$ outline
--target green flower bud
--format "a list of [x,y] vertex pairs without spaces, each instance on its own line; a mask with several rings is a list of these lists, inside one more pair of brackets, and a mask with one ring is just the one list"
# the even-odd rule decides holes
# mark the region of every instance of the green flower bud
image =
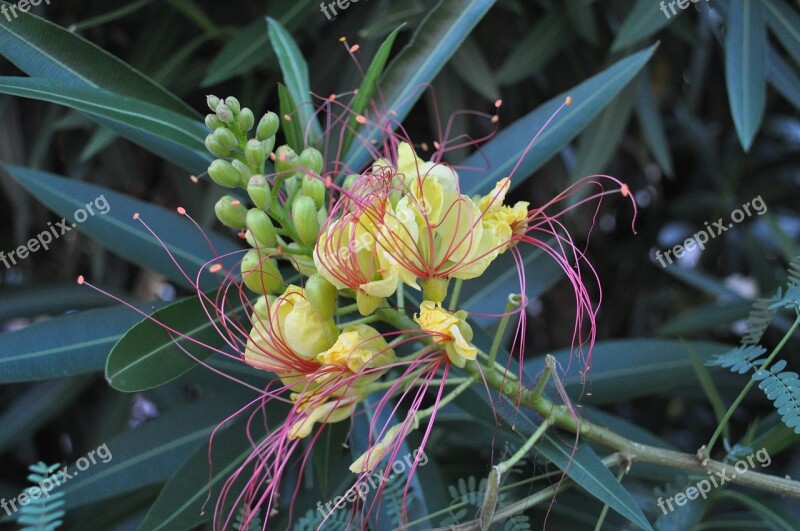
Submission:
[[355,182],[360,176],[361,175],[355,174],[349,174],[345,179],[343,183],[343,189],[347,191],[349,191],[352,187]]
[[337,290],[335,286],[322,276],[318,274],[313,274],[307,281],[305,285],[305,292],[312,306],[323,320],[331,319],[335,314],[337,306],[336,303]]
[[283,145],[278,147],[275,153],[275,169],[278,176],[286,178],[292,175],[296,170],[297,156],[293,149],[287,145]]
[[271,205],[271,190],[268,182],[263,175],[255,175],[248,181],[247,191],[254,204],[259,208],[265,211],[268,210]]
[[275,146],[276,139],[275,135],[267,139],[262,141],[262,147],[267,157],[269,157],[269,155],[273,150]]
[[219,128],[224,127],[224,123],[214,114],[208,114],[205,118],[205,123],[209,129],[213,131]]
[[267,156],[262,142],[255,139],[251,139],[247,143],[244,150],[246,159],[251,168],[262,169],[264,165]]
[[225,148],[214,134],[209,134],[205,140],[205,145],[208,151],[214,155],[218,157],[227,157],[231,150]]
[[220,98],[214,95],[208,95],[207,98],[207,104],[209,108],[212,112],[216,112],[217,108],[221,101]]
[[302,177],[302,192],[304,195],[312,198],[318,211],[323,206],[325,199],[325,190],[326,192],[325,184],[320,179],[312,177],[306,177]]
[[240,103],[238,99],[232,96],[230,96],[225,99],[225,103],[230,109],[234,114],[238,114],[241,109]]
[[226,128],[222,127],[215,130],[213,134],[217,139],[222,146],[229,151],[235,149],[239,144],[238,140],[235,134]]
[[246,164],[236,159],[232,160],[232,166],[236,169],[240,178],[238,185],[243,188],[246,187],[249,181],[253,174],[253,170]]
[[280,122],[280,120],[277,114],[272,111],[268,112],[261,118],[257,127],[256,136],[257,139],[262,141],[274,136],[278,130]]
[[254,116],[252,111],[248,108],[242,108],[237,117],[237,123],[240,130],[244,132],[248,131],[253,128],[254,122]]
[[219,185],[228,188],[238,187],[241,181],[239,173],[237,171],[231,163],[225,160],[217,159],[212,162],[208,169],[208,173],[212,180]]
[[301,152],[299,159],[300,166],[301,166],[310,172],[318,175],[321,173],[324,163],[322,154],[316,149],[312,147],[308,147]]
[[289,178],[284,180],[284,184],[286,191],[287,195],[291,196],[298,192],[301,186],[301,182],[296,175],[293,175]]
[[309,197],[301,195],[295,199],[292,205],[292,219],[298,234],[305,245],[313,245],[316,241],[319,231],[320,226],[317,217],[317,210],[313,200]]
[[219,220],[226,226],[236,229],[244,229],[247,212],[247,208],[237,199],[231,196],[227,195],[221,198],[215,205],[215,212]]
[[275,247],[277,242],[277,238],[274,226],[269,216],[262,210],[255,208],[249,210],[246,217],[246,221],[247,227],[260,246],[265,247]]
[[248,288],[257,293],[264,295],[282,290],[284,283],[276,262],[274,259],[262,255],[254,249],[247,252],[241,263],[241,270],[244,283]]
[[233,123],[234,115],[232,111],[229,106],[224,103],[220,103],[216,108],[216,114],[219,119],[225,124],[229,124]]

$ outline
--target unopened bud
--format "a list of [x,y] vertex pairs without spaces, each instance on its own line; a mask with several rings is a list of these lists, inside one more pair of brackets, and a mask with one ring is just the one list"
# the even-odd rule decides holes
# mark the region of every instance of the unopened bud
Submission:
[[345,179],[342,186],[344,190],[349,191],[353,186],[355,182],[360,176],[361,175],[355,174],[349,174]]
[[244,229],[246,225],[245,223],[247,212],[247,208],[237,199],[231,196],[227,195],[221,198],[215,205],[215,212],[218,218],[224,225],[234,229]]
[[255,139],[250,139],[245,146],[245,157],[248,163],[252,168],[262,170],[267,156],[262,142]]
[[275,153],[275,172],[281,177],[286,178],[292,175],[296,170],[297,156],[293,149],[287,145],[283,145],[278,147]]
[[237,138],[235,134],[226,128],[222,127],[215,130],[213,134],[224,148],[230,151],[237,147],[239,143]]
[[322,154],[316,149],[312,147],[307,147],[301,153],[299,159],[299,164],[311,173],[319,175],[322,171],[324,163]]
[[207,104],[209,108],[212,112],[216,112],[217,108],[221,101],[220,98],[214,95],[208,95],[207,98]]
[[247,252],[241,263],[241,268],[244,284],[253,291],[260,294],[265,295],[276,292],[284,286],[283,280],[275,260],[262,255],[254,249]]
[[240,103],[238,99],[232,96],[230,96],[225,99],[225,103],[231,110],[234,114],[238,114],[241,109]]
[[214,114],[208,114],[205,118],[205,123],[209,129],[213,131],[219,128],[224,127],[224,123]]
[[253,128],[254,122],[254,116],[252,111],[248,108],[242,108],[237,117],[237,124],[239,129],[244,132],[248,131]]
[[247,190],[250,197],[254,204],[259,208],[265,211],[269,209],[271,205],[271,190],[268,182],[263,175],[254,175],[248,182]]
[[312,306],[323,320],[331,319],[335,314],[337,306],[336,303],[337,290],[335,286],[322,276],[317,273],[309,277],[305,285],[305,292],[308,299]]
[[262,146],[264,151],[267,156],[272,152],[275,146],[276,139],[275,135],[267,139],[262,141]]
[[208,151],[214,155],[218,157],[227,157],[231,150],[225,148],[220,142],[216,136],[212,133],[207,136],[205,140],[205,145]]
[[296,230],[302,241],[307,245],[313,245],[316,241],[319,231],[319,223],[317,217],[317,210],[314,201],[309,197],[301,195],[295,199],[292,205],[292,217]]
[[229,161],[218,159],[212,162],[208,169],[208,174],[214,182],[223,187],[232,188],[239,186],[241,181],[239,173]]
[[234,119],[234,115],[232,111],[229,106],[224,103],[219,103],[215,111],[217,116],[223,123],[227,124],[231,124]]
[[260,246],[265,247],[275,247],[277,240],[275,229],[270,217],[262,210],[255,208],[249,210],[246,217],[246,223],[248,229]]
[[253,170],[246,164],[236,159],[235,158],[232,162],[233,167],[236,169],[240,178],[238,185],[243,188],[246,187],[250,179],[253,175]]
[[265,114],[260,120],[256,132],[256,138],[262,141],[274,136],[278,130],[280,122],[280,120],[277,114],[270,111]]
[[325,184],[320,179],[312,177],[302,177],[302,191],[304,195],[312,198],[318,211],[323,206],[325,199]]

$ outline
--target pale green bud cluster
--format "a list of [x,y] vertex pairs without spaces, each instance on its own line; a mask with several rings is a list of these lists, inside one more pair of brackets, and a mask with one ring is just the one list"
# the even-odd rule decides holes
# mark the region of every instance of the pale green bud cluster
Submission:
[[[315,273],[313,261],[307,258],[316,243],[320,228],[327,218],[325,182],[321,176],[325,166],[324,157],[316,148],[308,147],[298,153],[288,145],[276,145],[276,136],[280,128],[280,118],[273,112],[266,112],[257,122],[253,111],[244,106],[234,97],[221,98],[211,95],[206,98],[210,112],[204,120],[210,131],[205,141],[207,149],[218,158],[208,167],[208,175],[217,184],[233,191],[215,204],[215,214],[222,224],[238,231],[253,249],[246,254],[241,265],[243,283],[257,293],[266,295],[283,290],[284,282],[274,256],[282,253],[297,253],[290,262],[306,274]],[[319,277],[311,292],[321,292],[314,303],[327,314],[335,310],[335,291]]]

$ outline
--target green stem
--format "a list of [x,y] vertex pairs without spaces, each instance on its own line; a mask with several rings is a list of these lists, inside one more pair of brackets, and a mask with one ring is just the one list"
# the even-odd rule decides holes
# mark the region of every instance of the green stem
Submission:
[[358,311],[358,305],[359,304],[356,303],[341,307],[336,310],[336,315],[343,315],[351,313]]
[[463,279],[457,279],[455,283],[448,307],[450,311],[454,311],[456,308],[458,303],[463,282]]
[[[800,499],[800,482],[752,471],[745,474],[737,474],[732,465],[709,459],[701,459],[695,454],[689,454],[639,443],[628,439],[609,429],[580,418],[576,419],[566,405],[557,405],[542,395],[536,395],[532,390],[527,389],[518,382],[510,379],[504,370],[495,367],[487,368],[473,361],[466,364],[465,371],[479,381],[484,380],[488,386],[497,390],[513,401],[534,411],[557,427],[608,447],[620,453],[625,461],[631,463],[638,461],[667,466],[672,468],[703,473],[713,472],[732,477],[728,482],[784,496]],[[413,330],[418,327],[411,319],[399,312],[386,308],[378,310],[378,314],[383,321],[401,330]],[[799,317],[796,325],[800,325]]]
[[[709,457],[714,446],[717,440],[727,425],[730,419],[737,409],[749,391],[756,382],[751,378],[728,409],[711,438],[704,448],[703,455],[706,459]],[[770,355],[758,369],[760,371],[766,370],[776,356],[785,345],[800,325],[800,315],[799,313],[793,324],[784,336],[780,342],[773,350]]]
[[[595,527],[595,531],[601,531],[605,519],[609,510],[610,506],[606,503],[602,509]],[[620,483],[625,474],[627,468],[622,467],[617,475],[617,479]]]
[[139,2],[135,2],[117,9],[69,26],[69,31],[76,32],[105,24],[124,17],[135,12],[155,0],[140,0]]
[[506,329],[512,312],[515,307],[519,306],[521,299],[519,296],[513,294],[509,296],[508,301],[494,337],[489,354],[489,359],[487,364],[488,368],[493,366]]

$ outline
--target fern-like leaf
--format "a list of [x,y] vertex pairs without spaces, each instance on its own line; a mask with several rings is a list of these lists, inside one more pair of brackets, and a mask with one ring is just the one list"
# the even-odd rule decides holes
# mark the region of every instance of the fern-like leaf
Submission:
[[773,405],[781,417],[782,422],[788,427],[794,430],[795,434],[800,434],[800,378],[797,373],[789,371],[781,372],[786,365],[786,361],[780,360],[770,370],[758,371],[751,377],[759,383],[759,388],[763,390],[769,400],[773,401]]
[[800,256],[796,256],[790,263],[788,270],[788,284],[800,285]]
[[800,311],[800,284],[789,284],[787,289],[785,295],[769,307],[769,309],[778,310],[776,309],[783,308],[792,309]]
[[748,326],[748,331],[742,338],[741,345],[756,345],[760,342],[763,335],[777,312],[777,309],[773,309],[771,306],[782,299],[780,288],[775,296],[768,298],[759,298],[755,302],[747,320]]
[[456,485],[450,485],[448,488],[453,502],[460,503],[467,503],[479,507],[482,505],[485,494],[486,482],[484,477],[479,483],[474,476],[470,476],[466,479],[460,478]]
[[[326,512],[325,516],[318,510],[310,509],[305,515],[298,520],[292,531],[317,531],[321,529],[333,531],[348,531],[361,528],[357,521],[353,521],[354,517],[349,510],[339,510],[333,511],[329,516]],[[260,527],[253,529],[262,529]]]
[[[233,525],[233,528],[239,531],[254,531],[261,530],[263,526],[263,522],[260,514],[247,514],[243,508],[240,509],[237,515],[236,521]],[[250,520],[246,525],[245,522],[249,516]]]
[[530,531],[532,528],[530,522],[530,517],[526,515],[514,515],[507,520],[504,525],[504,531]]
[[724,354],[717,355],[705,362],[706,366],[718,366],[729,369],[733,372],[743,374],[751,370],[755,370],[762,360],[760,358],[767,350],[759,345],[742,345],[731,350]]
[[49,466],[41,462],[29,466],[30,473],[28,479],[37,486],[30,487],[24,491],[29,498],[29,503],[20,508],[16,522],[21,526],[21,531],[53,531],[62,525],[65,512],[62,508],[64,504],[64,493],[55,489],[61,485],[60,480],[52,475],[60,468],[58,464]]

